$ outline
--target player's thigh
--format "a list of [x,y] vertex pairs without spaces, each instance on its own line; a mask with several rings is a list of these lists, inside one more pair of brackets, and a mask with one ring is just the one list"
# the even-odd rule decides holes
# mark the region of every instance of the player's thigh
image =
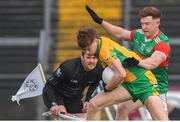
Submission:
[[93,102],[97,105],[95,106],[98,106],[100,108],[112,105],[113,104],[115,104],[127,101],[132,99],[132,97],[126,89],[120,86],[116,88],[110,92],[104,92],[97,95],[90,101]]
[[156,120],[167,120],[168,118],[164,109],[163,106],[162,102],[158,96],[149,96],[145,101],[144,103],[146,107],[150,113],[153,119]]

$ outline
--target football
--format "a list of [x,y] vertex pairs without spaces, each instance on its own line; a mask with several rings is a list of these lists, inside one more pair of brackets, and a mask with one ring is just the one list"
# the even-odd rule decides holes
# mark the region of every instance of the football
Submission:
[[103,72],[102,75],[102,79],[105,84],[106,84],[110,81],[111,81],[114,74],[114,72],[110,67],[106,67]]

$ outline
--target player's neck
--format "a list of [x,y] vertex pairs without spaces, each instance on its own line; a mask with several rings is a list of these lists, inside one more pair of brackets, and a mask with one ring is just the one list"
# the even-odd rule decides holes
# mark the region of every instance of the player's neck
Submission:
[[159,29],[158,29],[153,32],[156,32],[152,35],[151,39],[154,40],[158,35],[159,37],[160,31]]

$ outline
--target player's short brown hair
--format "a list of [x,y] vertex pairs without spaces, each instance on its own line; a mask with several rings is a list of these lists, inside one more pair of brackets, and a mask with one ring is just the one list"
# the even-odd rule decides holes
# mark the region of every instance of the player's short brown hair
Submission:
[[83,49],[91,45],[95,38],[98,37],[97,34],[96,30],[92,27],[88,26],[84,26],[80,28],[77,35],[77,39],[79,47]]
[[138,14],[140,18],[147,17],[147,16],[151,16],[154,18],[152,19],[159,18],[161,17],[161,13],[159,9],[155,7],[144,7],[144,8],[140,10]]

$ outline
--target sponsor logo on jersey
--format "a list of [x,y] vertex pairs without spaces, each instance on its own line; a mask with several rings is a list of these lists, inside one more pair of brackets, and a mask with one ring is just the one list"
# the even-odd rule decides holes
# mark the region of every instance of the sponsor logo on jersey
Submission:
[[71,79],[70,82],[74,83],[78,83],[78,81],[73,79]]

